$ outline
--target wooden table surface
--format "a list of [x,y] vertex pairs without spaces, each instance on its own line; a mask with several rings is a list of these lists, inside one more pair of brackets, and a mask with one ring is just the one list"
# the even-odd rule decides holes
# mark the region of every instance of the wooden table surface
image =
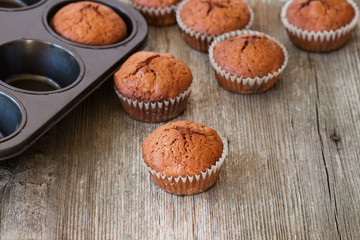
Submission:
[[269,0],[265,1],[249,1],[255,12],[255,20],[252,29],[270,34],[285,45],[290,55],[289,64],[274,88],[263,94],[245,96],[228,92],[219,86],[212,71],[207,55],[191,49],[182,38],[176,25],[168,27],[150,27],[150,40],[145,50],[160,52],[170,52],[189,65],[194,75],[192,96],[185,112],[175,120],[189,120],[205,124],[215,129],[229,140],[229,153],[219,179],[209,191],[197,195],[184,197],[168,194],[157,187],[141,164],[141,145],[147,135],[164,123],[154,124],[140,122],[132,119],[122,109],[109,80],[54,127],[21,156],[0,162],[0,239],[360,239],[360,57],[360,27],[356,28],[346,46],[339,50],[328,54],[315,54],[302,51],[293,46],[288,38],[280,20],[281,1]]

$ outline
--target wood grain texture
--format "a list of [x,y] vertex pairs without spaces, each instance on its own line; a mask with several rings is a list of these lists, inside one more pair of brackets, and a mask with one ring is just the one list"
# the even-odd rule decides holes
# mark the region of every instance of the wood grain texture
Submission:
[[302,51],[293,46],[282,26],[279,15],[283,1],[249,1],[254,7],[255,15],[254,30],[265,32],[276,38],[286,46],[290,54],[289,64],[274,87],[264,94],[244,96],[228,92],[219,86],[212,71],[207,55],[191,49],[185,42],[176,26],[162,27],[150,27],[150,40],[145,50],[160,52],[170,52],[189,65],[194,75],[193,91],[187,110],[175,120],[189,120],[205,124],[215,129],[229,141],[229,153],[219,179],[209,191],[193,196],[181,197],[168,194],[156,186],[141,164],[141,146],[146,136],[162,124],[143,123],[132,119],[122,109],[113,89],[111,80],[107,82],[60,122],[20,157],[0,162],[0,239],[224,239],[360,239],[360,49],[360,28],[356,28],[346,46],[339,50],[328,54],[313,54]]

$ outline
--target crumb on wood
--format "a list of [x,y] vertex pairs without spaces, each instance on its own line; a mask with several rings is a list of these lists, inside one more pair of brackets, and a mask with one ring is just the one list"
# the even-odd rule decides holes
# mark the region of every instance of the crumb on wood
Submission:
[[330,136],[331,140],[332,140],[336,142],[340,141],[341,140],[340,137],[335,134],[333,134]]
[[253,10],[254,9],[259,5],[259,1],[255,1],[252,5]]

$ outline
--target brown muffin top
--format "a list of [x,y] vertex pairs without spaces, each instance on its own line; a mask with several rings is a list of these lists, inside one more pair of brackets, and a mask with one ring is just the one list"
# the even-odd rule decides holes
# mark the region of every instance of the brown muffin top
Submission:
[[334,30],[342,27],[350,23],[353,19],[355,15],[355,12],[352,6],[345,0],[294,0],[289,6],[286,13],[286,17],[289,23],[303,30],[324,31]]
[[187,175],[191,176],[196,175],[208,169],[218,161],[222,154],[223,148],[223,143],[216,131],[202,124],[186,121],[178,121],[176,122],[168,123],[158,128],[147,137],[143,144],[142,149],[143,158],[146,164],[151,168],[168,176],[172,176],[176,177],[180,176],[184,177]]
[[153,102],[167,100],[174,98],[188,89],[192,82],[193,77],[191,71],[184,63],[177,59],[171,54],[140,51],[132,55],[121,67],[114,75],[114,81],[116,89],[124,96],[131,99],[140,101]]
[[51,23],[52,27],[57,34],[66,39],[73,42],[88,45],[92,45],[96,46],[103,45],[108,45],[116,43],[124,39],[127,35],[127,28],[125,23],[119,15],[109,7],[98,3],[87,1],[78,2],[69,4],[60,9],[54,16]]
[[154,8],[164,8],[172,6],[177,4],[182,1],[180,0],[130,0],[134,3],[138,5],[143,7]]
[[227,39],[219,43],[214,46],[213,55],[215,62],[223,69],[231,74],[239,77],[241,76],[245,78],[250,77],[252,78],[257,77],[262,77],[275,72],[283,65],[285,58],[284,54],[281,48],[277,43],[263,35],[247,34],[244,35]]
[[192,30],[202,34],[213,35],[217,35],[234,30],[240,29],[244,29],[250,20],[250,12],[246,2],[242,0],[188,0],[180,10],[180,18],[185,25]]

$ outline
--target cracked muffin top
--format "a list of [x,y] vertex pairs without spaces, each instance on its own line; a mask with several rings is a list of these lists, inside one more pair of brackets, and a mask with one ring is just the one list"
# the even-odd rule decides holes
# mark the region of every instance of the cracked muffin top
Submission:
[[130,0],[134,3],[140,6],[151,8],[164,8],[172,6],[177,4],[182,1],[180,0]]
[[186,121],[178,121],[176,122],[168,123],[158,128],[147,137],[142,146],[142,152],[143,158],[146,164],[155,171],[160,172],[168,176],[172,176],[176,177],[180,176],[184,177],[187,175],[191,176],[199,174],[207,170],[219,160],[223,151],[223,143],[216,131],[202,124]]
[[345,0],[294,0],[289,6],[286,13],[286,17],[289,23],[299,28],[304,30],[315,31],[326,31],[338,29],[350,23],[353,19],[355,15],[355,12],[352,6]]
[[215,61],[218,65],[220,67],[231,74],[240,77],[249,78],[262,77],[275,72],[283,65],[285,58],[284,54],[280,46],[275,42],[264,35],[250,34],[245,34],[240,36],[227,39],[215,45],[213,51],[213,56]]
[[188,0],[180,10],[180,18],[184,24],[186,26],[192,30],[202,34],[213,35],[217,35],[234,30],[244,29],[250,20],[250,13],[246,1],[240,0]]
[[172,99],[184,92],[190,87],[193,77],[191,72],[187,65],[177,59],[171,54],[140,51],[128,58],[118,71],[114,74],[114,83],[118,92],[130,99],[149,102],[154,102]]
[[97,46],[114,44],[124,39],[127,35],[127,28],[125,23],[119,15],[109,7],[98,3],[87,1],[78,2],[69,4],[60,9],[54,16],[51,23],[53,30],[62,37],[70,41],[81,44]]

